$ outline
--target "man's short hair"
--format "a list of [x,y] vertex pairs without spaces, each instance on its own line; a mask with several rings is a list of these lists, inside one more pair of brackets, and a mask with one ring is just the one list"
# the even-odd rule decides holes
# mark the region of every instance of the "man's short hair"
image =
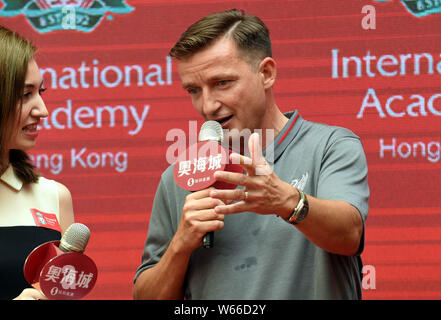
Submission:
[[179,60],[187,58],[212,44],[216,40],[224,36],[229,37],[233,39],[239,50],[244,56],[252,61],[260,60],[266,57],[272,57],[271,43],[268,29],[264,23],[256,16],[250,14],[246,14],[241,10],[233,9],[228,11],[218,12],[209,15],[201,19],[192,25],[183,33],[178,41],[170,51],[169,55]]

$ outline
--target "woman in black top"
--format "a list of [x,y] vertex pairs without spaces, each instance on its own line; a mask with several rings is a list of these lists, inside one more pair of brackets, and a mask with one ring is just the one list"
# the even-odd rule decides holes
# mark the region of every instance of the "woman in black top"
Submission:
[[[41,96],[44,90],[42,78],[34,58],[36,49],[31,43],[16,33],[0,26],[0,299],[46,299],[43,294],[30,286],[24,278],[23,267],[27,256],[38,245],[53,240],[59,240],[62,234],[74,220],[71,194],[67,188],[60,183],[38,176],[26,152],[34,146],[38,135],[38,129],[41,118],[46,117],[48,112]],[[47,224],[45,219],[51,219],[51,223]]]

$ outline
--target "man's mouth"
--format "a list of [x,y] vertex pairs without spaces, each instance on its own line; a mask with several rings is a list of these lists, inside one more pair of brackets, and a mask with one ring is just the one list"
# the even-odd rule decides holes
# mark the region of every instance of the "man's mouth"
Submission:
[[229,120],[233,118],[233,115],[232,115],[222,118],[216,120],[223,128],[226,125]]

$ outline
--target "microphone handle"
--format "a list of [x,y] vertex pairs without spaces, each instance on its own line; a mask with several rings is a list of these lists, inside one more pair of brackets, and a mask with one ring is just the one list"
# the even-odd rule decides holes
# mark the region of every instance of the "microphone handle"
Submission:
[[206,248],[210,248],[214,247],[214,233],[213,231],[208,233],[203,237],[203,247]]

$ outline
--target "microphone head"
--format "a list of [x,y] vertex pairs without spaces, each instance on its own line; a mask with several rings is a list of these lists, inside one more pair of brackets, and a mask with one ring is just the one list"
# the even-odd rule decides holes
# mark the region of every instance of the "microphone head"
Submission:
[[220,143],[224,142],[223,141],[223,131],[222,126],[216,121],[211,120],[204,122],[202,126],[199,133],[198,140],[199,142],[204,141],[216,141]]
[[80,253],[84,251],[87,244],[89,240],[90,235],[90,231],[88,227],[83,224],[79,223],[72,223],[68,228],[63,235],[60,241],[59,248],[65,252],[78,252]]

